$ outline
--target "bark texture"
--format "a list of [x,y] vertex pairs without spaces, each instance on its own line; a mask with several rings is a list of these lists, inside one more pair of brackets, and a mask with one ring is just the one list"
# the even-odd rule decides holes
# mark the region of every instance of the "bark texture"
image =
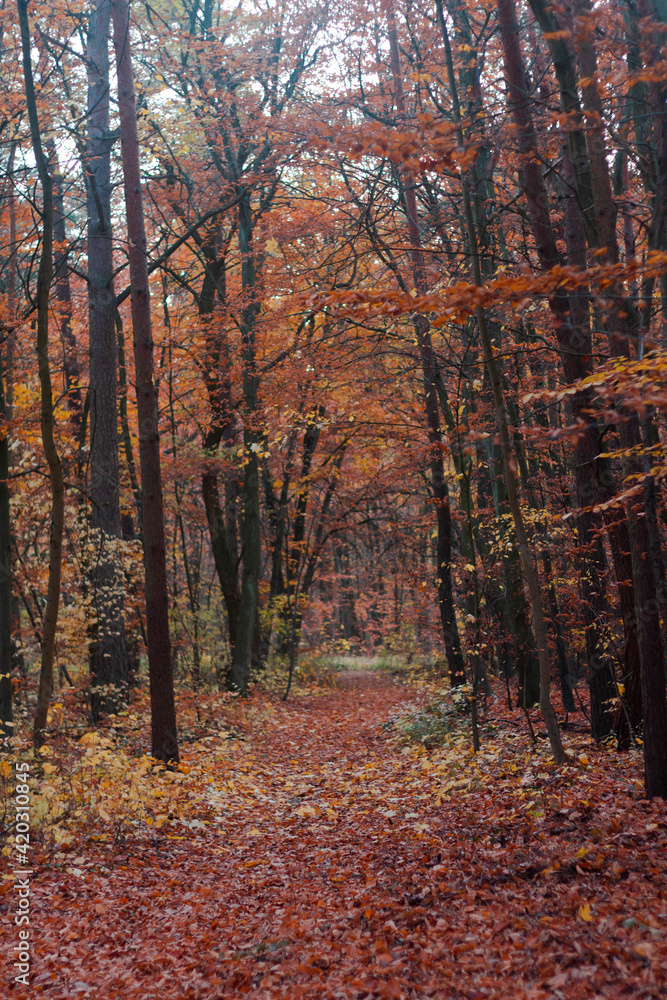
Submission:
[[146,625],[149,667],[152,729],[152,753],[155,758],[171,762],[179,760],[169,631],[165,536],[157,400],[154,378],[154,367],[145,230],[141,186],[136,104],[129,31],[129,8],[127,0],[112,0],[113,35],[118,81],[118,100],[121,129],[122,156],[128,233],[132,313],[143,510],[143,542],[145,577]]
[[121,534],[118,424],[116,308],[113,281],[113,236],[111,220],[111,148],[113,141],[109,126],[109,57],[111,0],[96,0],[89,19],[87,46],[88,85],[88,136],[86,154],[88,237],[89,374],[90,479],[91,519],[89,581],[92,609],[89,655],[93,689],[92,708],[95,721],[104,712],[115,712],[127,698],[127,671],[124,622],[124,580],[118,544]]

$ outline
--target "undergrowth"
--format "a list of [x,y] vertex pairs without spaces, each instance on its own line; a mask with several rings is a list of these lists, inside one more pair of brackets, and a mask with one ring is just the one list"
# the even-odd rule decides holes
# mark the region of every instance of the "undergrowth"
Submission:
[[386,725],[395,732],[398,741],[401,745],[418,744],[428,750],[442,747],[453,737],[460,737],[467,734],[470,728],[470,719],[467,711],[469,692],[465,686],[454,690],[438,688],[432,683],[421,684],[426,699],[421,704],[409,706]]

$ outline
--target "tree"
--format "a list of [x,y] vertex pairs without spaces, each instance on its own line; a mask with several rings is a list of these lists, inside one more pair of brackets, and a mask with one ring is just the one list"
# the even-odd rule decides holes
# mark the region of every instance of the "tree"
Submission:
[[[12,444],[0,443],[0,478],[13,494],[0,493],[0,548],[12,544],[14,601],[21,604],[27,692],[37,652],[53,630],[48,573],[53,477],[38,442],[39,395],[51,394],[44,424],[64,467],[62,597],[53,655],[74,699],[82,680],[79,650],[91,640],[95,717],[119,706],[103,689],[124,682],[121,618],[148,648],[156,753],[167,761],[177,753],[173,676],[202,700],[210,679],[244,693],[272,657],[290,682],[307,650],[391,650],[429,663],[456,684],[469,674],[475,750],[484,734],[475,710],[482,682],[525,711],[526,725],[539,698],[556,759],[564,759],[555,713],[587,712],[596,740],[616,733],[621,747],[645,739],[647,792],[663,794],[666,607],[664,454],[667,218],[664,173],[666,123],[660,29],[649,29],[655,10],[648,0],[559,6],[491,0],[474,9],[463,1],[349,3],[331,31],[326,3],[141,4],[130,22],[126,1],[95,0],[90,21],[66,6],[34,18],[38,86],[34,98],[52,184],[53,233],[43,224],[50,197],[25,130],[25,91],[12,62],[12,20],[0,18],[6,65],[1,82],[0,169],[17,196],[0,217],[7,267],[0,276],[0,309],[8,330],[5,385]],[[47,368],[36,363],[26,320],[38,319],[47,257],[52,258],[53,323]],[[106,65],[110,11],[114,14],[123,143],[116,145]],[[123,323],[130,295],[136,358],[124,357]],[[144,581],[132,537],[138,501],[137,535],[146,543]],[[1,644],[7,660],[8,587],[4,588]],[[83,471],[91,447],[90,519]],[[126,212],[112,182],[124,171]],[[564,699],[550,694],[558,665]],[[159,413],[168,415],[170,434],[159,436]]]
[[[604,625],[609,612],[605,588],[606,562],[599,526],[600,518],[585,510],[598,495],[596,464],[600,454],[598,422],[589,418],[592,404],[591,394],[584,390],[571,398],[572,417],[582,425],[575,444],[576,492],[581,512],[578,519],[578,536],[583,607],[586,618],[586,646],[589,665],[592,724],[594,737],[601,739],[613,732],[613,701],[615,693],[615,674],[613,660],[607,648]],[[508,101],[517,126],[520,154],[524,163],[521,178],[528,207],[535,244],[541,267],[546,270],[564,263],[557,247],[549,206],[549,197],[539,161],[537,138],[532,118],[528,87],[519,41],[519,30],[512,0],[498,0],[498,19],[503,47],[505,71],[508,83]],[[590,327],[583,316],[578,291],[570,296],[559,291],[549,302],[566,381],[571,383],[583,379],[591,370],[590,359],[592,350]]]
[[[431,482],[435,507],[438,537],[436,564],[436,574],[438,581],[438,599],[451,682],[454,687],[464,683],[466,678],[464,662],[461,651],[451,583],[451,518],[448,491],[444,468],[438,399],[438,387],[442,382],[432,343],[427,316],[421,315],[414,320],[424,382],[425,409],[428,426],[431,452],[430,459]],[[401,195],[407,220],[415,292],[425,296],[428,290],[413,178],[408,173],[401,184]],[[394,10],[390,3],[388,10],[388,32],[391,56],[391,66],[396,108],[400,120],[406,116],[406,109]]]
[[50,700],[61,584],[62,545],[64,526],[64,484],[61,461],[55,444],[51,374],[49,364],[49,301],[53,269],[53,186],[42,144],[32,69],[30,34],[26,0],[18,0],[26,102],[30,126],[31,141],[42,192],[42,238],[37,287],[37,350],[41,403],[41,429],[44,452],[49,471],[51,490],[51,520],[48,591],[43,621],[40,680],[34,724],[34,741],[37,748],[45,741],[48,708]]
[[88,268],[87,272],[90,362],[89,369],[90,500],[91,504],[90,585],[92,611],[90,653],[93,717],[97,720],[101,712],[115,712],[127,698],[127,670],[123,604],[124,581],[118,545],[121,536],[118,419],[116,305],[114,288],[113,235],[111,216],[111,156],[114,137],[110,132],[109,113],[110,102],[109,59],[111,0],[95,0],[88,21],[86,60],[88,89],[87,98],[87,139],[84,164],[86,187]]
[[155,758],[169,762],[178,761],[178,749],[169,630],[165,538],[157,399],[155,388],[149,286],[137,132],[137,113],[131,55],[129,10],[127,0],[112,0],[113,35],[118,79],[118,96],[129,251],[133,334],[143,509],[143,542],[145,577],[146,623],[151,699],[152,753]]
[[[7,361],[6,347],[0,356],[2,367],[0,371],[0,418],[5,425],[0,431],[2,438],[0,442],[0,736],[12,735],[13,728],[12,687],[12,573],[10,503],[9,494],[9,437],[6,425],[7,417],[7,396],[6,387],[11,375]],[[6,333],[5,337],[11,336],[11,330]]]

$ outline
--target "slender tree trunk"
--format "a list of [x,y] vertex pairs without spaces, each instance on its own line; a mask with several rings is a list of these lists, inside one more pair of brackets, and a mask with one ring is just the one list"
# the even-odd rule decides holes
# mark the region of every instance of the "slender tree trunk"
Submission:
[[226,334],[220,326],[220,316],[215,310],[226,303],[226,273],[225,260],[217,257],[216,238],[218,222],[211,227],[206,238],[198,241],[206,260],[204,279],[199,300],[199,315],[204,327],[206,362],[204,366],[206,387],[211,409],[210,425],[204,439],[204,452],[213,459],[202,476],[202,490],[215,566],[227,614],[230,657],[232,662],[237,639],[240,604],[236,526],[236,470],[224,471],[225,506],[221,506],[219,474],[214,462],[222,442],[229,449],[237,440],[230,376],[231,362]]
[[[641,668],[642,703],[644,722],[644,756],[645,788],[647,796],[667,798],[667,702],[664,679],[664,660],[660,624],[660,605],[654,572],[649,524],[645,508],[631,500],[627,509]],[[616,231],[616,212],[602,127],[602,105],[595,79],[597,75],[597,61],[590,2],[579,0],[576,5],[582,28],[575,36],[582,78],[581,85],[584,111],[590,124],[586,137],[595,204],[597,225],[596,240],[598,248],[606,248],[606,258],[611,265],[620,260]],[[616,283],[609,288],[612,295],[609,323],[610,353],[616,357],[630,357],[625,304],[621,285]],[[641,462],[637,455],[643,444],[637,412],[633,412],[620,421],[618,430],[621,447],[630,457],[625,461],[625,475],[636,475],[642,472]],[[652,479],[645,486],[650,490]]]
[[[545,624],[538,576],[531,553],[518,494],[515,467],[501,382],[488,332],[484,310],[478,306],[477,313],[478,325],[486,364],[493,390],[509,505],[513,521],[530,603],[533,627],[538,650],[540,673],[540,709],[546,728],[555,762],[559,764],[566,763],[568,758],[563,747],[556,717],[551,701],[551,669],[547,630]],[[481,285],[476,236],[467,184],[465,177],[463,183],[464,189],[463,193],[469,244],[472,250],[473,272],[475,284]]]
[[42,245],[37,284],[37,349],[41,402],[41,429],[44,452],[49,470],[51,489],[51,525],[47,598],[43,619],[40,677],[34,727],[34,744],[39,748],[44,742],[51,692],[61,580],[62,544],[64,525],[64,485],[62,468],[55,441],[51,378],[48,349],[49,315],[49,300],[53,269],[53,188],[41,140],[31,61],[31,43],[26,0],[17,0],[21,34],[26,100],[34,155],[43,195],[42,218]]
[[[438,582],[438,602],[451,685],[455,687],[466,682],[465,666],[457,624],[451,575],[451,511],[441,446],[442,442],[437,387],[439,376],[437,360],[432,346],[429,319],[422,314],[414,322],[421,362],[430,448],[430,469],[437,524],[436,575]],[[415,290],[422,295],[427,294],[428,286],[418,221],[417,205],[413,179],[407,174],[403,195],[408,227],[413,278]],[[395,103],[398,115],[405,118],[406,110],[395,17],[393,5],[388,6],[388,30]]]
[[255,323],[261,307],[256,297],[258,276],[256,270],[252,240],[252,211],[249,192],[239,201],[239,240],[242,259],[242,286],[248,300],[242,311],[241,330],[242,345],[244,417],[244,474],[242,492],[243,506],[241,587],[237,637],[233,653],[230,677],[230,687],[243,693],[247,690],[256,624],[261,553],[260,501],[258,451],[262,440],[257,425],[257,380],[255,353]]
[[15,631],[12,586],[12,548],[9,477],[10,463],[9,436],[6,424],[13,416],[13,349],[15,314],[16,261],[16,226],[13,173],[16,144],[12,143],[7,168],[7,187],[9,207],[9,217],[8,316],[4,348],[0,352],[0,420],[4,426],[0,446],[0,739],[13,735],[12,667],[14,660]]
[[[531,553],[518,494],[516,470],[500,373],[495,358],[484,309],[479,306],[476,311],[478,326],[486,368],[492,388],[509,506],[513,521],[530,604],[533,627],[538,652],[540,673],[540,709],[546,727],[555,763],[565,763],[568,759],[563,747],[556,717],[551,701],[551,670],[547,630],[544,618],[538,575]],[[473,282],[478,286],[482,285],[479,248],[467,175],[462,177],[462,189],[465,227],[472,260]],[[438,12],[446,53],[447,71],[452,95],[456,93],[452,56],[440,2]],[[463,145],[460,110],[456,101],[455,115],[459,131],[459,142]]]
[[[289,669],[291,678],[297,658],[303,613],[300,601],[308,595],[302,583],[308,560],[308,550],[312,528],[306,535],[306,518],[310,494],[309,478],[312,466],[312,462],[320,436],[320,428],[319,423],[325,415],[325,408],[320,406],[313,409],[308,419],[303,437],[302,457],[300,478],[301,484],[298,489],[291,548],[286,544],[287,553],[286,566],[286,603],[283,609],[283,630],[286,640],[284,644],[289,652]],[[283,508],[281,528],[285,526],[287,512]],[[286,504],[288,491],[284,483],[283,490]],[[285,483],[289,482],[287,473]]]
[[[115,321],[118,346],[118,374],[120,429],[121,439],[131,487],[135,503],[137,526],[136,535],[143,543],[143,529],[142,496],[138,478],[129,422],[127,400],[129,391],[125,350],[125,341],[122,318],[117,308],[115,316]],[[127,532],[123,532],[123,538],[128,538]],[[131,538],[136,537],[133,528]]]
[[[572,53],[563,34],[556,12],[542,0],[530,0],[531,6],[549,44],[560,89],[562,109],[570,114],[572,124],[567,133],[578,201],[587,242],[591,250],[604,251],[605,260],[613,266],[619,259],[615,222],[616,216],[603,133],[602,105],[596,82],[597,72],[595,42],[590,4],[583,0],[576,4],[580,23],[575,39],[582,76],[581,85],[583,107],[589,125],[586,134],[580,126],[583,119],[577,88],[577,74]],[[627,507],[628,526],[633,575],[644,720],[645,789],[647,796],[667,797],[667,710],[660,625],[660,609],[657,597],[646,517],[631,502]],[[609,303],[607,325],[611,356],[629,358],[626,310],[628,305],[619,282],[612,282],[606,291]],[[619,440],[626,455],[633,456],[642,443],[637,413],[631,413],[619,423]],[[642,472],[638,459],[631,457],[625,463],[625,475]]]
[[118,97],[128,235],[137,402],[143,513],[143,538],[147,632],[150,685],[153,757],[166,761],[178,761],[178,748],[169,631],[165,536],[157,397],[155,389],[149,282],[146,255],[146,240],[141,189],[137,116],[129,30],[129,8],[127,0],[112,0],[113,33],[118,81]]
[[[12,571],[9,475],[9,437],[5,425],[0,440],[0,739],[13,734],[12,689],[11,679],[12,671]],[[7,416],[6,387],[8,380],[11,376],[6,363],[6,353],[4,349],[0,355],[0,421],[6,425]]]
[[65,213],[62,177],[55,143],[50,138],[46,143],[49,170],[53,179],[53,236],[54,242],[53,265],[58,316],[60,328],[60,338],[63,350],[63,364],[67,394],[67,404],[70,414],[70,420],[74,434],[78,434],[81,424],[81,417],[83,410],[83,401],[81,397],[81,376],[76,347],[76,339],[72,330],[72,292],[69,279],[69,269],[67,265],[67,231],[65,223]]
[[[665,41],[665,28],[648,37],[644,33],[644,46],[639,45],[642,30],[641,19],[651,19],[655,8],[648,0],[638,0],[637,6],[628,0],[625,13],[629,24],[628,69],[640,79],[629,90],[629,104],[633,111],[636,144],[641,153],[644,166],[640,172],[651,207],[651,219],[648,232],[648,250],[664,251],[667,247],[667,84],[654,70],[661,62],[661,49]],[[667,584],[661,538],[657,517],[656,486],[654,478],[650,476],[651,460],[646,454],[642,462],[645,474],[644,489],[650,539],[652,563],[662,621],[662,639],[665,673],[667,679]],[[652,301],[655,281],[652,277],[643,284],[638,353],[640,359],[644,356],[651,323]],[[648,448],[659,443],[659,435],[653,408],[649,408],[642,424],[644,444]],[[628,203],[624,201],[626,259],[634,259],[635,251],[632,215]],[[661,283],[662,343],[667,341],[667,278],[663,274]],[[643,50],[646,68],[653,78],[649,84],[641,81],[642,69],[640,54]],[[629,185],[628,157],[623,156],[623,187],[626,193]],[[653,139],[652,144],[646,141],[647,135]]]
[[[225,514],[220,504],[218,485],[218,478],[213,470],[205,471],[202,478],[202,490],[215,566],[227,613],[230,651],[232,655],[236,645],[240,602],[237,573],[237,568],[230,552],[227,540]],[[204,444],[205,451],[212,454],[216,451],[220,440],[215,434],[208,434]]]
[[[276,497],[271,482],[271,471],[266,460],[263,465],[262,472],[267,509],[272,532],[271,573],[267,606],[271,609],[271,618],[267,626],[265,641],[268,652],[275,618],[274,607],[277,598],[283,597],[286,588],[283,570],[283,549],[288,529],[288,509],[294,453],[298,435],[298,428],[293,426],[289,436],[283,467],[284,471],[280,494]],[[283,629],[278,639],[284,651],[286,638]],[[299,407],[299,416],[303,411],[303,397]],[[282,622],[283,614],[282,609],[279,613]]]
[[[530,105],[530,98],[519,40],[519,30],[513,0],[497,0],[498,21],[503,49],[505,73],[508,84],[508,100],[517,129],[519,151],[522,157],[522,182],[541,267],[548,270],[561,263],[551,220],[548,194],[542,171]],[[590,693],[593,736],[599,740],[613,731],[615,689],[613,662],[604,628],[608,610],[605,588],[605,558],[599,535],[599,518],[583,510],[578,519],[579,539],[579,557],[586,642],[590,674]],[[587,304],[583,310],[579,302],[572,302],[565,293],[553,295],[550,304],[563,367],[568,382],[578,381],[590,373],[590,364],[583,361],[592,354],[590,331],[587,326]],[[599,498],[595,463],[600,451],[597,427],[589,415],[592,402],[589,391],[584,390],[571,397],[572,414],[585,428],[578,437],[575,447],[575,484],[580,508],[591,507]],[[568,231],[568,245],[575,239],[575,233]]]
[[[15,144],[11,147],[7,171],[9,186],[9,233],[10,251],[7,280],[8,284],[8,320],[10,325],[6,341],[5,380],[5,411],[7,420],[12,420],[14,416],[14,376],[17,300],[16,292],[17,282],[17,258],[16,201],[13,183],[13,172]],[[18,594],[12,593],[12,666],[23,677],[27,691],[27,673],[21,643],[21,629],[20,602]],[[12,536],[12,562],[11,567],[12,577],[16,549],[15,542]],[[9,464],[11,469],[12,459],[10,453]]]
[[[485,135],[485,116],[480,80],[482,62],[477,51],[477,39],[464,3],[460,0],[447,0],[447,10],[454,24],[459,49],[458,86],[455,75],[444,12],[443,0],[436,0],[437,17],[446,53],[449,86],[455,120],[460,124],[463,115],[467,123],[466,140],[475,144],[478,153],[469,171],[469,186],[475,226],[480,251],[479,264],[483,281],[493,277],[498,256],[507,256],[501,226],[493,219],[498,213],[493,179],[493,150]],[[539,666],[522,579],[522,570],[516,545],[508,538],[503,559],[503,615],[506,629],[514,638],[513,664],[517,675],[519,703],[526,708],[539,701]],[[509,534],[504,518],[509,512],[507,492],[502,473],[502,459],[499,447],[493,443],[489,449],[489,465],[493,470],[493,496],[500,532]],[[502,341],[502,326],[490,320],[488,330],[497,349]],[[493,407],[488,379],[485,389],[486,403]],[[467,354],[474,344],[464,342]],[[459,86],[463,96],[463,109],[459,99]],[[503,660],[507,669],[510,661],[507,655]]]
[[113,281],[113,236],[111,218],[111,146],[113,141],[109,126],[109,56],[111,0],[95,0],[88,24],[87,55],[88,83],[88,135],[85,166],[87,186],[88,240],[88,287],[90,380],[89,396],[91,524],[89,562],[89,583],[91,603],[89,658],[93,686],[92,705],[93,718],[97,722],[101,713],[118,711],[127,698],[127,670],[124,621],[124,580],[118,542],[121,536],[118,422],[116,308]]

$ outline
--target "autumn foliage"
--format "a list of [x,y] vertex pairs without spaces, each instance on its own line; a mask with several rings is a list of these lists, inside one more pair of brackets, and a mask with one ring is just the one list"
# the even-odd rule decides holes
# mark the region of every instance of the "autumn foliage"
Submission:
[[[663,987],[660,863],[667,781],[667,503],[667,8],[663,0],[483,0],[350,0],[154,0],[54,0],[47,4],[0,3],[0,709],[6,857],[12,854],[11,773],[17,762],[30,763],[36,840],[45,890],[32,916],[45,930],[32,984],[43,995],[92,995],[108,972],[109,995],[141,995],[142,976],[165,996],[418,996],[657,996]],[[149,915],[134,953],[117,954],[140,907]],[[72,879],[79,886],[76,930],[63,930]],[[89,876],[95,864],[109,873],[109,904]],[[122,921],[105,942],[96,926],[113,910]],[[294,884],[303,876],[302,914],[297,913]],[[81,942],[95,936],[94,968]]]

